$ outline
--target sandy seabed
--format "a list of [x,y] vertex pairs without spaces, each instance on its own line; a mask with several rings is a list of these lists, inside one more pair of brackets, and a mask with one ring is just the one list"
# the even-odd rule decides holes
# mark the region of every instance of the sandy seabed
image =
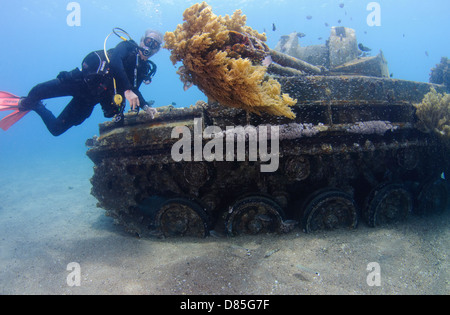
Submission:
[[[124,232],[96,206],[97,201],[90,193],[91,186],[89,180],[93,172],[91,162],[87,158],[76,161],[36,162],[19,170],[2,169],[0,201],[0,295],[15,294],[149,294],[153,295],[210,294],[254,295],[331,294],[449,294],[450,211],[438,216],[423,217],[413,216],[405,223],[373,229],[361,222],[356,230],[344,230],[306,235],[299,228],[287,235],[267,235],[230,238],[182,239],[138,239]],[[72,261],[80,265],[80,286],[69,286],[67,280],[73,270],[66,270]],[[370,286],[367,280],[373,279],[373,269],[366,269],[373,261],[380,266],[380,286]]]

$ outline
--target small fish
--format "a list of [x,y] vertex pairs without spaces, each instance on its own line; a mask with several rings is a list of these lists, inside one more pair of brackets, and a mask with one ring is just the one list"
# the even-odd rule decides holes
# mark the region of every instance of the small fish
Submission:
[[277,31],[275,30],[277,29],[275,23],[273,23],[272,28],[273,31]]
[[224,235],[219,232],[215,231],[216,230],[211,230],[210,232],[209,230],[209,235],[214,238],[221,238],[225,237]]
[[425,54],[428,58],[429,56],[429,55],[428,51],[425,51]]
[[344,8],[345,4],[344,3],[340,3],[339,6],[340,8]]
[[320,41],[324,38],[321,37],[319,37],[318,40]]
[[270,222],[273,220],[270,217],[270,216],[262,214],[260,214],[256,216],[256,218],[264,222]]
[[263,66],[267,67],[271,65],[273,62],[273,61],[270,55],[266,57],[262,62]]
[[390,73],[390,78],[393,78],[394,76],[394,74],[392,73]]
[[306,19],[310,20],[313,18],[311,17],[313,16],[309,15],[305,17],[307,18]]
[[296,265],[296,266],[299,270],[309,273],[314,274],[318,276],[320,276],[320,273],[313,270],[307,267],[303,266],[299,264]]
[[296,35],[298,36],[296,37],[302,38],[306,36],[306,34],[299,32],[298,31]]
[[184,91],[186,91],[192,87],[193,86],[193,82],[187,81],[185,82],[184,83],[184,88],[183,86]]
[[341,20],[340,18],[338,21],[338,22],[340,25],[342,21]]
[[242,258],[246,256],[252,256],[252,254],[251,250],[241,246],[237,245],[231,245],[230,247],[234,253],[234,255]]
[[370,52],[371,50],[370,48],[366,47],[365,47],[361,42],[358,46],[359,49],[364,52]]
[[329,24],[327,23],[325,23],[325,27],[329,27]]
[[266,255],[265,253],[264,258],[268,258],[279,251],[280,251],[280,248],[279,248],[266,252]]

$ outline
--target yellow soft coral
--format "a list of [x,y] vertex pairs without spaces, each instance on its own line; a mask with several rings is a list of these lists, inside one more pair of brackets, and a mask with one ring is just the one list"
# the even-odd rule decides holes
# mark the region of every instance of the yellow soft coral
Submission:
[[422,102],[416,106],[417,109],[416,114],[419,119],[418,126],[420,129],[426,132],[433,132],[450,140],[450,95],[446,93],[444,94],[439,94],[433,87],[430,92],[426,94]]
[[[266,67],[259,65],[265,49],[263,42],[267,40],[265,34],[261,34],[246,25],[246,17],[239,9],[231,16],[222,17],[214,15],[211,8],[206,2],[194,5],[186,10],[183,15],[185,23],[178,25],[176,31],[166,33],[165,38],[166,43],[165,48],[171,49],[171,60],[174,65],[182,60],[183,64],[179,72],[181,78],[186,84],[193,83],[210,98],[215,100],[227,106],[243,109],[247,111],[259,114],[263,112],[278,116],[283,116],[294,119],[295,115],[289,107],[296,104],[296,100],[291,98],[286,94],[281,94],[281,85],[275,79],[265,79]],[[249,54],[255,52],[253,60],[242,56],[243,52]]]

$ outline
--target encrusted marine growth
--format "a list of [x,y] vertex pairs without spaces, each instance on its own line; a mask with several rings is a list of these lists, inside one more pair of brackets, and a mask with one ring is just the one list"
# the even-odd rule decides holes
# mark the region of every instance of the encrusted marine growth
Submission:
[[431,70],[430,78],[430,82],[432,83],[439,84],[443,84],[447,86],[447,89],[450,89],[450,60],[446,57],[442,57],[441,60],[440,64],[436,65],[436,67]]
[[425,132],[433,132],[450,140],[450,95],[446,93],[442,94],[438,93],[433,87],[430,92],[426,94],[422,102],[416,106],[417,110],[417,116],[419,119],[418,127]]
[[215,100],[224,105],[245,110],[257,114],[264,112],[277,116],[284,116],[290,118],[296,118],[290,107],[296,104],[296,100],[292,99],[288,94],[281,94],[281,84],[274,79],[266,77],[266,67],[262,66],[262,62],[269,53],[269,49],[264,43],[266,36],[259,33],[246,25],[246,17],[239,9],[231,16],[216,16],[208,4],[204,2],[192,6],[184,12],[184,23],[178,26],[175,31],[166,33],[165,38],[166,43],[165,47],[171,50],[171,61],[175,64],[182,61],[183,65],[178,72],[187,89],[193,83],[211,99]]

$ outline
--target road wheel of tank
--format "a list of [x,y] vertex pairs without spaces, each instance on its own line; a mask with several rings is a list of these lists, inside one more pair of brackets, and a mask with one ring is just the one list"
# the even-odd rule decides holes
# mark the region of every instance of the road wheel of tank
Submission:
[[409,190],[405,188],[403,184],[397,183],[385,183],[378,186],[372,190],[367,199],[364,214],[365,220],[369,226],[374,227],[389,223],[405,220],[413,208],[413,199]]
[[229,210],[226,220],[226,227],[227,233],[231,236],[246,234],[253,234],[280,232],[283,228],[283,223],[284,213],[281,207],[276,202],[269,198],[264,196],[248,196],[233,203]]
[[165,201],[155,216],[155,225],[163,235],[167,237],[176,236],[206,237],[209,233],[209,217],[205,210],[200,205],[193,201],[182,198],[175,198]]
[[305,203],[302,222],[305,233],[309,233],[321,230],[332,230],[340,228],[355,228],[357,225],[357,207],[355,202],[351,195],[337,189],[331,188],[317,191],[308,198]]
[[449,190],[447,182],[442,178],[436,180],[432,180],[424,184],[421,188],[417,198],[416,203],[415,212],[418,214],[438,214],[442,213],[447,209],[449,201]]

